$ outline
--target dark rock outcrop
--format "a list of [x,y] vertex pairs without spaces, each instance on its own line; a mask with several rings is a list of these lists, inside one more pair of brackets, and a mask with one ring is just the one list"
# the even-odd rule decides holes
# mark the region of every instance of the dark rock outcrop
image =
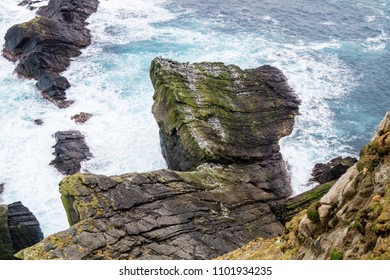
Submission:
[[37,243],[43,239],[43,235],[38,222],[34,215],[24,206],[19,202],[8,205],[0,205],[0,259],[14,259],[13,255],[20,250],[33,245]]
[[84,112],[80,112],[80,113],[73,116],[71,116],[71,120],[73,120],[78,124],[82,124],[89,120],[93,115],[89,113]]
[[34,125],[35,124],[39,126],[43,124],[44,123],[42,119],[35,119],[34,121]]
[[251,70],[242,70],[235,66],[226,66],[221,63],[183,64],[159,58],[154,60],[151,67],[151,75],[155,91],[153,111],[160,128],[164,153],[170,167],[181,171],[163,170],[139,174],[135,173],[109,177],[90,174],[75,174],[64,179],[60,184],[60,190],[71,228],[46,238],[34,247],[21,251],[18,257],[28,259],[208,259],[222,254],[258,236],[270,238],[283,232],[283,227],[269,205],[273,201],[287,198],[291,193],[288,175],[279,151],[278,139],[291,131],[299,102],[288,86],[284,77],[278,69],[267,66]]
[[35,10],[36,8],[36,6],[34,5],[44,2],[43,0],[23,0],[17,5],[20,6],[26,6],[27,9],[31,10]]
[[52,154],[56,156],[56,157],[50,164],[54,165],[58,171],[64,174],[69,175],[74,174],[80,171],[82,161],[89,159],[93,156],[92,155],[89,148],[85,142],[85,137],[78,131],[70,130],[72,131],[60,131],[55,133],[56,143],[53,147],[56,151]]
[[81,54],[80,49],[89,45],[91,40],[90,32],[86,27],[86,19],[97,10],[98,4],[98,0],[85,0],[81,1],[69,0],[50,0],[47,6],[39,8],[34,19],[24,23],[15,25],[8,30],[5,36],[5,43],[3,51],[3,55],[11,61],[18,61],[15,71],[18,75],[37,80],[37,85],[43,96],[60,108],[68,107],[73,101],[66,100],[65,90],[70,87],[68,80],[59,74],[69,66],[71,59]]
[[2,194],[4,190],[4,184],[2,183],[0,183],[0,194]]
[[311,183],[317,182],[323,184],[330,181],[337,180],[340,176],[346,172],[346,170],[352,166],[357,162],[356,158],[349,157],[341,158],[343,157],[338,157],[333,159],[329,162],[324,164],[325,163],[319,163],[314,166],[312,173],[312,178],[308,182]]

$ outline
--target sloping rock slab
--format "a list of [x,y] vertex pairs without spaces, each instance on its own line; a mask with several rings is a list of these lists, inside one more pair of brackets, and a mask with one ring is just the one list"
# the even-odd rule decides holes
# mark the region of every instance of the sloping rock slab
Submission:
[[170,169],[183,171],[190,170],[204,162],[211,162],[224,164],[263,161],[279,152],[278,142],[280,138],[287,135],[291,132],[295,116],[298,111],[299,100],[287,83],[287,79],[279,69],[269,66],[264,66],[254,69],[243,70],[236,66],[205,62],[192,64],[176,62],[168,59],[157,58],[152,61],[151,68],[151,79],[155,89],[153,113],[160,128],[160,135],[163,154]]
[[43,235],[38,221],[34,215],[20,202],[16,202],[9,205],[0,205],[0,259],[14,259],[13,255],[20,250],[33,245],[37,243],[43,239]]
[[56,143],[53,147],[56,151],[52,154],[56,156],[50,164],[54,165],[57,170],[65,175],[69,175],[74,174],[80,171],[82,161],[90,159],[92,155],[89,148],[85,142],[85,137],[78,131],[73,130],[69,131],[60,131],[55,133]]
[[72,228],[48,237],[36,245],[21,252],[18,257],[28,259],[209,259],[225,253],[259,236],[270,237],[280,234],[284,229],[272,212],[267,203],[280,197],[279,192],[271,187],[272,183],[280,184],[285,179],[278,174],[269,174],[269,170],[277,166],[266,168],[258,164],[253,165],[221,166],[203,166],[198,170],[191,172],[180,172],[164,170],[140,174],[132,174],[110,177],[78,173],[63,180],[60,184],[60,191]]
[[85,27],[87,26],[86,19],[97,10],[99,0],[85,0],[81,1],[69,0],[51,0],[48,5],[40,8],[37,12],[37,16],[30,21],[12,26],[7,32],[5,36],[5,43],[3,51],[3,55],[11,61],[18,61],[15,72],[23,77],[30,78],[37,80],[37,85],[43,96],[60,108],[68,107],[73,101],[66,100],[65,90],[70,87],[68,80],[59,74],[69,66],[71,59],[81,54],[80,49],[89,45],[91,41],[90,31]]

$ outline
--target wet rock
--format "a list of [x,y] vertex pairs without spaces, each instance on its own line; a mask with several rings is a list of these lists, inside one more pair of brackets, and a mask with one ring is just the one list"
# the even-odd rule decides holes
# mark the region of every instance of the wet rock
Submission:
[[58,171],[64,174],[69,175],[74,174],[80,171],[82,161],[90,159],[92,155],[89,148],[85,142],[85,137],[78,131],[70,130],[72,131],[60,131],[55,133],[56,143],[53,147],[56,151],[52,154],[56,156],[56,157],[50,164],[54,165]]
[[37,9],[36,5],[41,3],[45,3],[48,1],[44,0],[25,0],[21,1],[18,5],[19,6],[26,6],[26,8],[30,10],[34,10]]
[[42,119],[35,119],[34,122],[36,125],[42,125],[44,123]]
[[4,184],[2,183],[0,183],[0,194],[2,194],[4,190]]
[[9,205],[0,205],[0,259],[15,259],[13,255],[24,248],[34,245],[43,239],[43,235],[39,223],[33,214],[20,202],[16,202]]
[[312,177],[309,181],[309,183],[317,182],[323,184],[330,181],[337,180],[341,175],[345,173],[347,169],[354,165],[357,161],[357,158],[348,157],[342,158],[344,157],[336,157],[329,162],[325,164],[321,163],[317,163],[314,167],[312,171]]
[[89,113],[84,112],[80,112],[80,113],[73,116],[71,116],[71,120],[73,120],[78,124],[82,124],[89,120],[93,115]]
[[[37,80],[37,85],[43,96],[60,108],[68,107],[73,101],[66,100],[65,90],[71,86],[66,78],[60,75],[69,65],[72,58],[81,54],[80,49],[89,45],[91,40],[90,31],[85,27],[87,26],[86,19],[97,10],[98,0],[79,1],[67,0],[50,0],[47,6],[40,7],[36,13],[36,17],[30,21],[12,26],[7,32],[5,36],[5,42],[3,52],[3,56],[12,61],[18,62],[15,72],[20,76]],[[27,1],[27,5],[32,1]]]

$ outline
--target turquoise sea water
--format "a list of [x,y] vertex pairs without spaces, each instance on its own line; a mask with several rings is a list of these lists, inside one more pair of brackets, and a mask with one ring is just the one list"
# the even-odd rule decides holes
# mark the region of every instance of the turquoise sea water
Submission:
[[[166,167],[160,152],[157,126],[151,113],[153,89],[148,74],[150,62],[157,55],[185,62],[218,61],[237,64],[243,68],[252,68],[264,64],[271,64],[283,70],[302,102],[293,133],[281,141],[281,150],[291,173],[294,192],[298,193],[308,189],[306,183],[314,163],[326,161],[338,155],[357,155],[361,147],[368,142],[384,114],[390,107],[390,64],[389,60],[390,20],[390,0],[322,0],[207,1],[203,0],[166,1],[162,0],[101,0],[98,12],[89,19],[93,42],[65,73],[72,85],[68,92],[69,99],[75,99],[75,105],[61,111],[40,97],[32,81],[23,81],[13,75],[13,64],[0,57],[0,181],[7,184],[2,200],[6,203],[20,200],[36,214],[46,235],[67,228],[66,218],[59,197],[57,184],[62,177],[49,163],[53,159],[51,147],[54,143],[53,133],[60,130],[77,129],[84,133],[94,155],[93,159],[82,166],[86,171],[110,175],[136,171],[141,172]],[[16,5],[20,0],[5,0],[0,3],[0,33],[4,35],[9,26],[32,18],[34,13]],[[81,111],[93,113],[94,117],[83,126],[75,125],[69,117]],[[38,117],[44,120],[44,126],[36,126],[32,121]]]

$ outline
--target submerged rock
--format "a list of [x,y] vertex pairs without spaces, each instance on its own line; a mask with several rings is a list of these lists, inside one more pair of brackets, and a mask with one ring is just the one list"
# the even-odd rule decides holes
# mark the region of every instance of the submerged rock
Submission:
[[223,259],[385,259],[390,260],[390,145],[390,110],[379,126],[374,138],[361,151],[359,161],[348,170],[319,201],[311,205],[295,217],[291,222],[287,224],[285,233],[280,237],[268,240],[261,239],[254,241],[240,249],[221,257]]
[[55,133],[56,143],[53,147],[56,151],[52,154],[56,156],[56,157],[50,164],[54,165],[58,171],[66,175],[74,174],[80,171],[82,161],[90,159],[92,155],[89,148],[85,142],[85,137],[78,131],[70,130],[72,131],[60,131]]
[[68,107],[73,101],[66,100],[65,90],[70,87],[68,80],[64,77],[60,75],[69,65],[72,58],[81,54],[80,49],[89,45],[91,40],[90,31],[86,28],[87,24],[86,19],[97,10],[98,4],[98,0],[87,0],[81,1],[65,0],[51,1],[45,6],[38,9],[36,17],[30,21],[12,26],[6,33],[3,55],[11,61],[18,61],[15,71],[18,75],[28,78],[37,80],[37,85],[43,96],[60,108]]
[[42,119],[35,119],[34,122],[34,124],[39,125],[39,126],[43,124],[44,123]]
[[80,113],[73,116],[71,116],[71,120],[73,120],[78,124],[82,124],[89,120],[93,115],[89,113],[84,112],[80,112]]
[[0,205],[0,259],[15,259],[13,255],[20,250],[35,244],[43,239],[43,235],[39,223],[33,214],[24,206],[19,202],[8,205]]
[[308,182],[311,183],[317,182],[321,184],[331,181],[336,180],[342,175],[346,172],[346,170],[352,166],[357,162],[357,158],[348,157],[342,158],[344,157],[336,157],[329,162],[324,164],[325,163],[317,163],[314,167],[312,173],[312,178]]
[[209,259],[225,253],[259,236],[269,238],[282,233],[283,227],[270,207],[270,202],[286,198],[291,195],[289,178],[279,150],[278,139],[291,131],[299,102],[288,86],[284,77],[279,70],[268,66],[250,70],[242,70],[235,66],[226,66],[221,63],[183,64],[159,58],[154,60],[151,67],[151,75],[155,91],[153,112],[160,127],[161,141],[169,167],[176,170],[163,170],[138,174],[134,173],[111,177],[78,173],[65,178],[60,184],[60,190],[71,228],[48,237],[33,247],[21,251],[17,256],[26,259]]

